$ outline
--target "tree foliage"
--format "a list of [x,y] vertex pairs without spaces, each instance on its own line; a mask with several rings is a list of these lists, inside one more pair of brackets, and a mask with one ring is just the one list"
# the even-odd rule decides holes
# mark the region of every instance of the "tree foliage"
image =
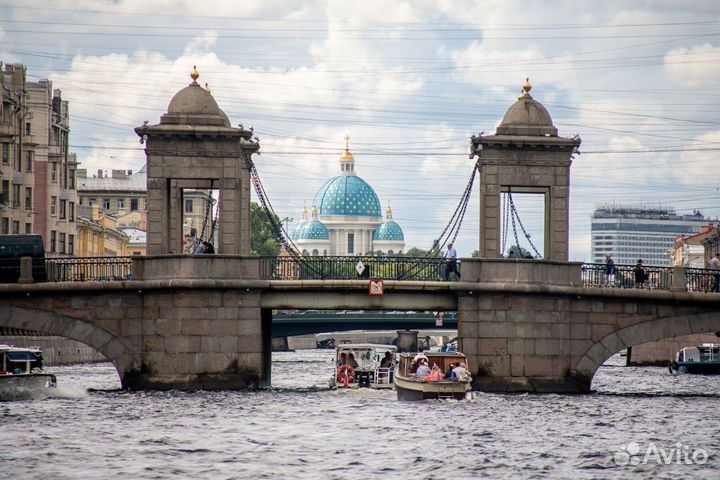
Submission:
[[[253,202],[251,204],[250,226],[251,230],[251,254],[259,256],[275,256],[279,254],[280,250],[280,245],[273,231],[270,220],[263,209],[257,203]],[[281,221],[276,217],[278,224]]]

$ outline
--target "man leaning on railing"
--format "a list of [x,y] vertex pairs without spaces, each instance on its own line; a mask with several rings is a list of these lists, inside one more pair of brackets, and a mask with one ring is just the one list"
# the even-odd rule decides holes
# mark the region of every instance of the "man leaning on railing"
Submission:
[[714,283],[712,288],[712,292],[720,292],[720,253],[718,253],[709,261],[709,267],[712,271],[713,269]]

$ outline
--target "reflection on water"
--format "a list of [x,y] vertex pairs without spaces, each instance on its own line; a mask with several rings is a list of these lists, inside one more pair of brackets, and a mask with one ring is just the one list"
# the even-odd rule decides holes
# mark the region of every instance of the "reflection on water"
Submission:
[[[718,470],[719,433],[715,424],[720,393],[720,376],[671,376],[666,369],[621,367],[619,356],[600,369],[592,385],[597,393],[586,395],[527,395],[479,394],[473,402],[441,400],[407,403],[397,403],[394,391],[331,391],[326,388],[333,372],[332,350],[273,353],[273,389],[259,392],[121,392],[115,370],[108,364],[50,368],[58,377],[58,390],[51,399],[0,403],[0,463],[4,477],[105,479],[110,478],[349,478],[585,478],[713,478]],[[617,465],[614,458],[633,441],[645,452],[650,444],[670,450],[680,441],[690,449],[704,448],[711,455],[704,465],[641,463],[637,465]]]

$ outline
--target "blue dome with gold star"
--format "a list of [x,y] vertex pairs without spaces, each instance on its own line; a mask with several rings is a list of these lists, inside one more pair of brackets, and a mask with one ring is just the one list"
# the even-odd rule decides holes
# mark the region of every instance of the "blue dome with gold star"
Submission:
[[381,207],[379,199],[373,188],[361,178],[355,175],[340,175],[329,180],[323,185],[315,196],[314,203],[318,208],[320,216],[358,216],[381,217]]
[[392,220],[388,220],[382,224],[376,229],[374,233],[373,240],[378,241],[404,241],[404,236],[403,232],[401,228],[396,222]]
[[311,221],[305,222],[299,225],[296,234],[295,241],[320,240],[330,240],[330,235],[328,229],[323,223],[318,220],[313,220]]

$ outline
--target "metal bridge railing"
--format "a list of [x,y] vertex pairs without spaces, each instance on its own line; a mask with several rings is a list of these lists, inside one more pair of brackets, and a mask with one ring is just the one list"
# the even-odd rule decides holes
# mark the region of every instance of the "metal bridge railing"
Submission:
[[[634,265],[616,265],[616,273],[614,283],[608,284],[605,264],[582,264],[582,276],[583,286],[588,286],[618,288],[636,288]],[[708,269],[693,268],[685,267],[686,279],[686,290],[690,292],[710,292],[714,283],[714,276],[716,271]],[[642,288],[647,289],[669,290],[672,283],[673,273],[673,267],[643,266],[647,277]]]
[[[283,280],[301,280],[312,279],[316,280],[333,279],[339,280],[373,278],[378,279],[413,280],[444,280],[445,260],[439,257],[364,257],[356,256],[334,257],[321,257],[265,257],[261,259],[260,275],[262,279]],[[358,263],[362,263],[363,268],[358,272]]]
[[68,281],[111,281],[132,280],[132,257],[60,257],[58,258],[46,258],[46,263],[47,281],[63,282]]

